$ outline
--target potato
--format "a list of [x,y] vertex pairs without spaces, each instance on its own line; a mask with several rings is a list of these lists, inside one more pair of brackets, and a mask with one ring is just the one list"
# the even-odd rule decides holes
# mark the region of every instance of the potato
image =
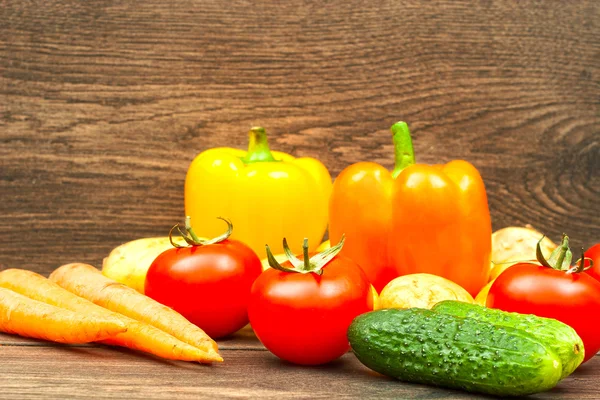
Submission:
[[[509,227],[498,230],[492,234],[492,249],[491,260],[496,264],[515,261],[532,260],[536,260],[536,248],[538,241],[542,238],[543,234],[537,231],[528,225],[527,227]],[[558,246],[545,236],[541,243],[542,254],[547,258],[553,250]]]
[[[539,264],[536,260],[536,248],[538,242],[544,235],[528,225],[525,227],[508,227],[500,229],[492,234],[492,245],[491,262],[490,266],[491,270],[489,280],[490,282],[494,280],[505,270],[511,266],[519,262],[525,261]],[[545,257],[549,257],[550,253],[558,246],[545,236],[541,243],[542,252]]]
[[396,278],[387,284],[381,292],[379,296],[379,308],[407,308],[416,307],[429,309],[439,302],[445,300],[455,300],[470,303],[474,302],[472,296],[463,288],[457,284],[447,279],[431,274],[420,273],[407,275]]
[[[163,252],[173,247],[170,242],[168,237],[156,237],[152,238],[143,238],[128,242],[121,245],[112,250],[108,257],[103,260],[102,273],[106,276],[135,289],[140,293],[144,293],[144,287],[146,274],[150,266],[156,257]],[[181,238],[174,238],[175,242],[182,245],[186,244]]]

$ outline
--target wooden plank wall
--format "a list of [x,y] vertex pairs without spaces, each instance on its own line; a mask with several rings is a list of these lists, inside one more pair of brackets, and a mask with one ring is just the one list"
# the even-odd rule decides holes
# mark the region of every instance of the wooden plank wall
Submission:
[[166,234],[171,225],[183,216],[183,183],[188,164],[199,151],[221,145],[244,147],[249,126],[266,126],[274,149],[321,158],[335,177],[348,163],[371,159],[391,167],[392,155],[389,126],[398,119],[410,122],[419,162],[438,163],[461,157],[477,165],[486,182],[494,228],[530,223],[557,240],[562,232],[570,233],[574,247],[588,246],[600,240],[600,3],[596,1],[365,1],[348,0],[280,2],[216,1],[3,0],[0,7],[0,263],[46,273],[64,262],[83,261],[98,265],[112,247],[134,238]]

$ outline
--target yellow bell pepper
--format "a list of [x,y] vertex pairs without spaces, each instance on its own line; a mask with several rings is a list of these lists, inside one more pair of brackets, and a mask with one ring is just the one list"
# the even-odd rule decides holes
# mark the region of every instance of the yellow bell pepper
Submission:
[[193,228],[200,236],[215,237],[224,230],[224,224],[217,217],[229,218],[234,226],[231,238],[239,240],[250,246],[260,258],[266,257],[265,244],[269,245],[274,253],[283,253],[282,238],[287,238],[293,252],[301,254],[303,238],[308,238],[314,247],[311,251],[316,250],[326,230],[328,218],[328,202],[332,187],[331,177],[325,166],[316,159],[307,157],[297,158],[282,152],[270,151],[264,128],[256,127],[249,131],[249,151],[224,147],[209,149],[199,154],[191,163],[185,180],[185,213],[190,216]]

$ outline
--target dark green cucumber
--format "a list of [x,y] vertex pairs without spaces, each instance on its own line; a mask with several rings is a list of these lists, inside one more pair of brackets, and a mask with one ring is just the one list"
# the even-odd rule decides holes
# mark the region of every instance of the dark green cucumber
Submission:
[[562,370],[561,361],[555,353],[532,335],[521,330],[495,325],[479,320],[438,313],[430,310],[413,308],[404,310],[398,309],[387,309],[367,313],[355,318],[348,330],[348,337],[354,353],[363,364],[380,373],[405,381],[439,386],[502,396],[514,396],[531,394],[551,389],[560,381]]
[[455,301],[442,301],[434,306],[432,310],[441,313],[476,319],[507,327],[515,328],[532,334],[555,352],[561,360],[563,370],[561,375],[561,379],[571,374],[581,363],[584,357],[584,347],[582,341],[573,328],[557,320],[515,313],[510,313],[473,304]]

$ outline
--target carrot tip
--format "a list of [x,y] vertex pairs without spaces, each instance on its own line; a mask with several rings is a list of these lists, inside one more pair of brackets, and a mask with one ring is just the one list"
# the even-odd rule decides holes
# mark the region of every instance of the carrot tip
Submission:
[[212,361],[219,362],[223,362],[223,358],[216,352],[212,350],[210,350],[206,352],[207,357],[206,358],[208,362],[214,362]]

